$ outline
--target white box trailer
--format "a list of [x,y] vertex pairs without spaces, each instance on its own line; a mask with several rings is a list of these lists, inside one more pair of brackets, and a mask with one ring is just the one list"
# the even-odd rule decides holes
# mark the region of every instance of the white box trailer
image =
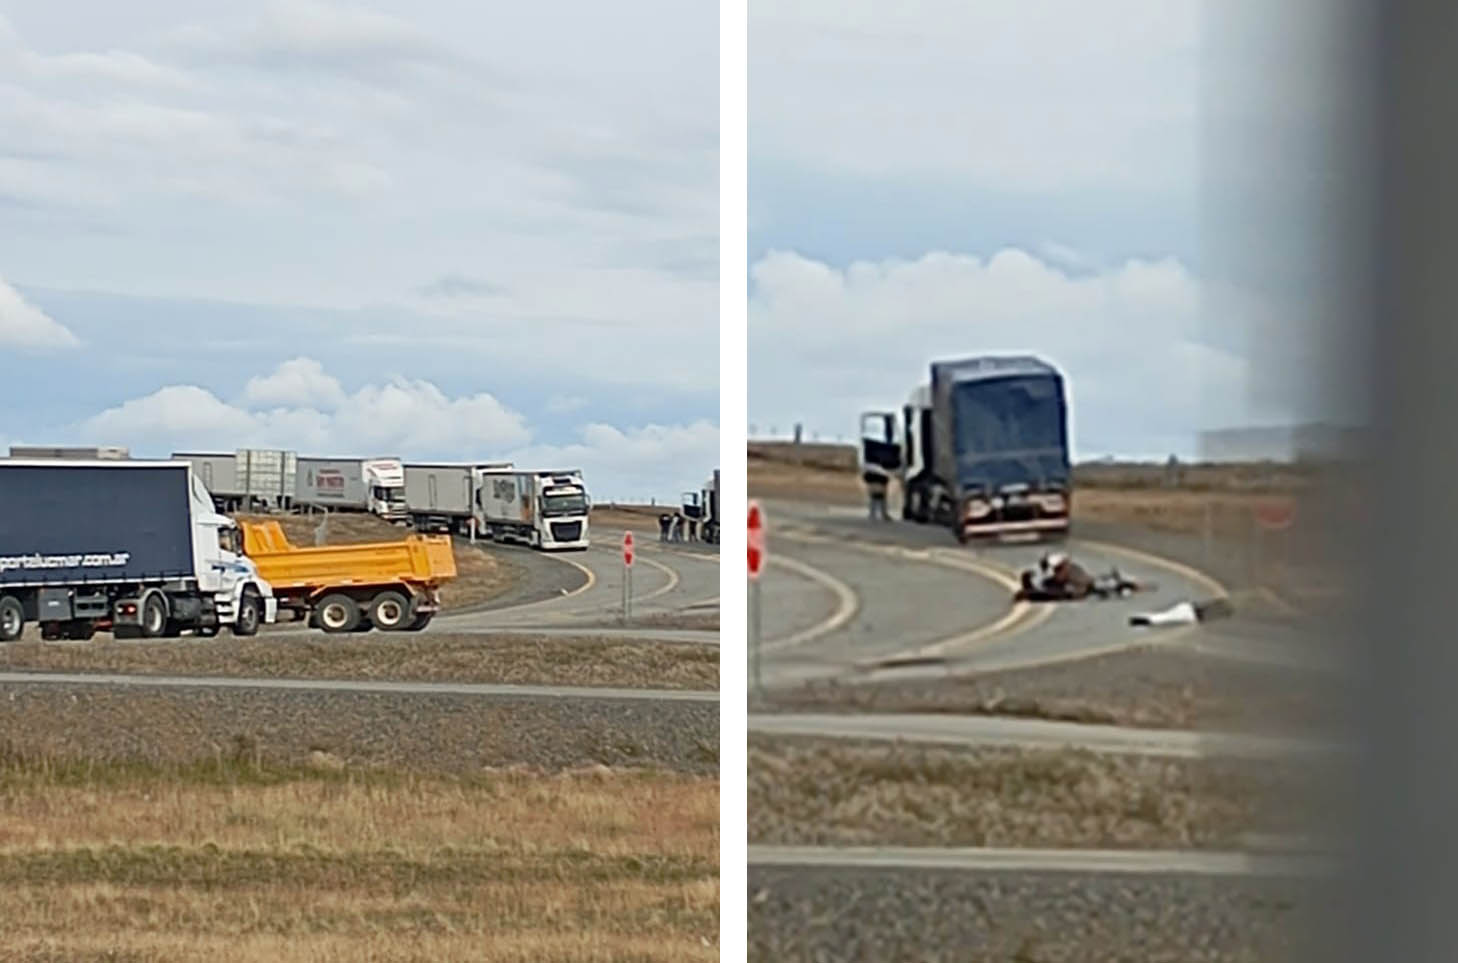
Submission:
[[580,470],[544,470],[486,469],[479,472],[476,495],[478,531],[493,540],[519,542],[544,550],[585,549],[590,545],[588,519],[590,501]]
[[205,452],[174,452],[172,459],[191,462],[198,477],[211,492],[218,510],[226,512],[264,509],[287,510],[293,505],[298,456],[294,451],[259,449],[238,449],[231,453]]
[[477,463],[411,463],[404,464],[405,499],[413,527],[421,531],[472,535],[477,478],[482,471],[512,468],[511,462]]
[[405,521],[410,517],[405,495],[404,465],[399,458],[324,458],[306,457],[298,459],[294,502],[299,508],[349,512],[369,512],[391,521]]

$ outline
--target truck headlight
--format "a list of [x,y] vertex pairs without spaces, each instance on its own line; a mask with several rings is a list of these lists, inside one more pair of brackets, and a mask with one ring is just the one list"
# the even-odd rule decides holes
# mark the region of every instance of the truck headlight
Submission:
[[980,498],[972,498],[966,504],[966,517],[977,518],[985,516],[992,510],[992,506],[985,500]]
[[1062,494],[1054,493],[1040,495],[1039,500],[1040,505],[1044,511],[1055,513],[1067,511],[1067,500]]

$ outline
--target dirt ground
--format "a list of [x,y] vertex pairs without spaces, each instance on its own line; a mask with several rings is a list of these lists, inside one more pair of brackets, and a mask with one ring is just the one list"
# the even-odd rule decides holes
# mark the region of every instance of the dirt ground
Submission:
[[717,778],[596,768],[551,776],[508,771],[456,778],[353,771],[322,751],[296,769],[261,766],[245,759],[182,767],[26,754],[13,748],[0,754],[0,913],[6,921],[1,961],[283,961],[665,961],[717,959],[719,798]]
[[597,686],[633,686],[717,690],[719,683],[719,655],[714,646],[678,645],[595,637],[586,629],[582,638],[511,635],[429,635],[381,638],[258,637],[244,640],[226,633],[215,639],[149,643],[115,643],[105,636],[86,644],[19,643],[0,648],[0,668],[165,675],[459,682]]
[[[473,545],[463,539],[453,539],[453,548],[458,573],[456,578],[443,586],[441,592],[443,610],[479,605],[506,593],[526,577],[525,570],[481,545]],[[356,544],[380,541],[400,541],[410,533],[410,529],[394,525],[376,516],[362,513],[336,513],[328,515],[325,530],[325,544]],[[316,544],[316,531],[325,515],[285,515],[261,516],[241,515],[243,519],[279,521],[292,545],[311,546]]]
[[[1162,465],[1140,464],[1083,464],[1075,466],[1074,519],[1139,526],[1184,534],[1202,534],[1212,527],[1215,534],[1248,534],[1250,512],[1278,497],[1299,493],[1311,484],[1311,475],[1293,468],[1258,465],[1195,465],[1182,467],[1174,485]],[[866,499],[856,469],[856,451],[853,447],[822,444],[793,445],[788,443],[749,443],[748,452],[749,493],[756,496],[822,500],[828,504],[861,505]]]

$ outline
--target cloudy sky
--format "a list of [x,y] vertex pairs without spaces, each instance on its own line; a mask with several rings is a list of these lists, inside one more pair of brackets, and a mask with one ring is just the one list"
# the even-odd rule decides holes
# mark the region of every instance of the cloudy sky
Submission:
[[857,0],[787,0],[750,5],[749,424],[763,434],[799,423],[825,437],[855,435],[858,411],[901,405],[933,358],[1029,350],[1061,365],[1070,377],[1077,455],[1190,456],[1198,429],[1278,422],[1313,414],[1305,390],[1289,373],[1324,365],[1305,333],[1317,253],[1311,239],[1321,183],[1307,168],[1324,122],[1321,75],[1336,39],[1305,11],[1279,21],[1248,0],[1223,3],[1219,18],[1195,0],[1034,0],[1017,4],[924,0],[894,4]]
[[716,468],[718,446],[717,251],[718,47],[716,6],[665,0],[484,6],[464,0],[275,3],[159,0],[77,7],[15,0],[0,15],[0,351],[0,443],[120,444],[154,456],[185,448],[294,447],[302,453],[508,459],[540,467],[583,467],[599,498],[674,497]]

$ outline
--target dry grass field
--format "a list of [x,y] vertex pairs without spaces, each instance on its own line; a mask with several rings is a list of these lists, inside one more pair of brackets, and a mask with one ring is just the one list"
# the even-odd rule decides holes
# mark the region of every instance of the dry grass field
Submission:
[[298,769],[266,768],[238,760],[171,768],[92,759],[39,757],[11,749],[0,753],[0,907],[6,935],[0,961],[285,961],[672,961],[717,959],[719,810],[717,779],[659,772],[619,772],[601,768],[551,776],[508,770],[454,779],[347,769],[326,754]]
[[[508,592],[525,577],[525,572],[482,544],[472,545],[467,539],[455,538],[454,553],[458,576],[441,588],[442,604],[446,611],[482,604]],[[376,516],[360,513],[338,513],[329,515],[325,533],[325,544],[357,544],[366,542],[402,540],[409,533],[409,529],[391,524]],[[262,519],[279,521],[291,543],[298,546],[314,546],[316,531],[324,515],[276,515]],[[259,516],[242,515],[242,519],[259,519]]]
[[909,745],[860,744],[751,735],[749,753],[749,838],[754,843],[807,845],[1021,846],[1112,848],[1221,848],[1235,846],[1245,832],[1277,828],[1267,804],[1290,796],[1300,777],[1279,765],[1215,760],[1170,760],[1066,750],[946,749]]

